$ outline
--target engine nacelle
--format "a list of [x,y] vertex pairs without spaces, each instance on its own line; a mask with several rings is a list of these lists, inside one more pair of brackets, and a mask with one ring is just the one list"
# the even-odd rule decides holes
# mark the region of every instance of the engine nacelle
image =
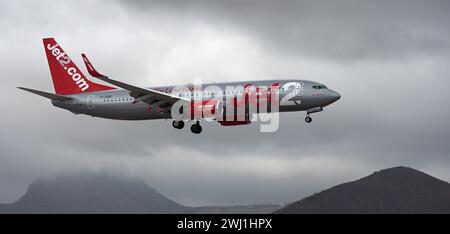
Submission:
[[222,116],[221,115],[222,119],[218,121],[222,126],[232,126],[243,125],[247,125],[251,123],[250,117],[251,116],[247,113],[243,114],[239,114]]
[[208,118],[215,118],[223,113],[223,106],[222,101],[218,100],[210,99],[212,100],[203,100],[191,102],[190,112],[191,116],[190,115],[191,119]]
[[251,123],[252,122],[248,120],[246,121],[217,121],[223,126],[232,126],[243,125],[247,125]]

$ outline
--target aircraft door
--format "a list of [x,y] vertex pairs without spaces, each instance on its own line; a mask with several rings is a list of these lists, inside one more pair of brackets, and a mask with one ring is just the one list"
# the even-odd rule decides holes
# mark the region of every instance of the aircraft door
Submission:
[[295,88],[296,88],[296,96],[303,96],[303,82],[299,83],[298,82]]
[[95,95],[89,95],[87,101],[87,108],[90,109],[94,109],[95,107],[94,105]]

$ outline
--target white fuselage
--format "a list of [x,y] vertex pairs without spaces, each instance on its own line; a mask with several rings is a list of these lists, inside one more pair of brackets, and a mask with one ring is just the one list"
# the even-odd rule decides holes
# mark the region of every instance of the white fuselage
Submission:
[[[200,90],[191,90],[187,92],[174,92],[176,86],[151,87],[150,89],[172,94],[187,99],[198,100],[202,100],[220,99],[225,103],[233,97],[242,101],[245,94],[245,88],[251,86],[265,90],[270,92],[275,83],[278,89],[279,112],[298,111],[306,111],[316,108],[322,108],[334,102],[340,98],[339,94],[323,85],[315,82],[303,80],[267,80],[263,81],[230,82],[222,83],[204,84]],[[52,101],[53,105],[68,110],[77,114],[84,114],[103,118],[127,120],[164,119],[171,119],[170,109],[149,105],[143,102],[137,102],[134,98],[130,96],[128,90],[118,89],[93,92],[86,92],[78,94],[69,95],[73,100],[66,102]],[[258,108],[259,113],[267,112],[267,108]],[[267,98],[262,95],[257,97],[257,102]],[[206,87],[216,87],[212,89]]]

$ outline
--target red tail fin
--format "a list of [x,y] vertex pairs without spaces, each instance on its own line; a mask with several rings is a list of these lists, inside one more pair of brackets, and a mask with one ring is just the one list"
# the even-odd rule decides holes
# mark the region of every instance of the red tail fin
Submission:
[[55,90],[56,94],[65,95],[70,94],[74,94],[84,92],[90,92],[97,91],[114,89],[115,88],[100,84],[94,83],[88,80],[75,64],[64,51],[55,40],[54,38],[44,38],[43,41],[46,53]]

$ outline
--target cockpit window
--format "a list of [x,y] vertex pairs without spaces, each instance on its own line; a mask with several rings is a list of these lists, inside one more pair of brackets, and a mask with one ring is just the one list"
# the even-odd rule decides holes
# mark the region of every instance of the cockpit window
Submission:
[[313,89],[326,89],[328,88],[324,85],[315,85],[314,84]]

